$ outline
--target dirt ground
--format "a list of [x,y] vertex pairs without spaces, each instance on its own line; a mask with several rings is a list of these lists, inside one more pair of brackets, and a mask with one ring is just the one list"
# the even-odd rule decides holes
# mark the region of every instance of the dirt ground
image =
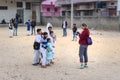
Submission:
[[[79,69],[80,67],[79,59],[78,54],[78,50],[79,46],[78,41],[76,42],[72,41],[72,32],[69,28],[68,31],[68,36],[66,37],[62,37],[62,29],[58,28],[54,28],[54,30],[57,36],[57,40],[55,46],[55,64],[51,66],[44,69],[39,66],[32,66],[33,52],[33,48],[34,36],[26,36],[26,28],[24,27],[19,27],[18,34],[18,36],[13,38],[9,38],[8,34],[8,30],[7,26],[6,28],[1,27],[0,30],[0,80],[120,80],[120,54],[120,34],[119,32],[115,32],[109,31],[111,32],[100,31],[96,31],[92,30],[91,32],[91,36],[93,40],[93,45],[88,47],[89,60],[89,64],[88,62],[89,68],[85,69]],[[42,28],[44,32],[45,29],[46,28]]]

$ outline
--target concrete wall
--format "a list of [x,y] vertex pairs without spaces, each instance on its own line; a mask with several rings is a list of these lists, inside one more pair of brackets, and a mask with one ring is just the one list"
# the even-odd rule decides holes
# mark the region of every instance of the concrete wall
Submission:
[[[76,23],[79,28],[82,23],[86,23],[89,27],[89,28],[103,30],[113,30],[118,31],[119,29],[119,24],[118,19],[119,21],[118,17],[74,17],[74,23]],[[51,22],[54,26],[61,27],[62,21],[64,18],[65,17],[44,17],[42,18],[42,22],[44,25],[48,22]],[[68,22],[68,27],[70,27],[71,21],[70,23],[70,18],[66,18],[66,19]]]
[[[6,0],[0,0],[0,6],[8,6],[8,10],[0,10],[0,22],[4,19],[6,20],[6,22],[9,22],[10,19],[12,18],[15,18],[15,15],[16,15],[18,9],[22,9],[24,11],[23,17],[24,17],[24,23],[29,20],[28,19],[32,20],[32,9],[31,10],[27,10],[25,9],[25,4],[26,2],[33,2],[34,0],[25,0],[24,2],[23,0],[13,0],[13,3],[11,3],[11,0],[7,0],[7,3]],[[37,19],[36,20],[37,22],[40,22],[40,11],[39,11],[39,6],[36,7],[36,16],[37,16]],[[22,8],[18,8],[16,7],[16,3],[17,1],[23,2],[23,7]],[[37,1],[37,0],[36,1]],[[39,1],[39,0],[38,0]],[[32,6],[33,7],[33,6]]]
[[0,0],[0,6],[8,6],[8,10],[0,10],[0,23],[1,21],[1,20],[5,19],[8,23],[9,21],[9,20],[15,16],[17,10],[16,5],[16,3],[10,3],[10,2],[9,0],[6,4],[6,0]]

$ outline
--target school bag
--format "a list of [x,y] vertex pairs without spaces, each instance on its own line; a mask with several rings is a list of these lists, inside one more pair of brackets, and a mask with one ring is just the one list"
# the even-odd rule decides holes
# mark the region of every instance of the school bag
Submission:
[[40,48],[40,43],[36,42],[34,42],[33,47],[34,50],[39,50]]
[[91,37],[88,37],[87,40],[87,45],[92,45],[93,42]]

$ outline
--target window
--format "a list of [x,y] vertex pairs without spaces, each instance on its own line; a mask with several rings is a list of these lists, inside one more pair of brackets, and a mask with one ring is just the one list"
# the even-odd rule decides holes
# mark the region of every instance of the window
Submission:
[[0,6],[0,10],[7,10],[9,8],[6,6]]
[[59,11],[57,10],[59,9],[55,8],[55,12]]
[[47,11],[50,12],[50,8],[47,8]]
[[26,2],[26,9],[29,10],[31,9],[31,3],[30,2]]
[[65,16],[66,12],[65,14],[65,11],[62,11],[62,16]]
[[97,2],[97,8],[106,8],[106,4],[107,6],[106,2]]
[[116,3],[111,3],[111,5],[114,5]]
[[93,16],[93,11],[84,11],[84,16]]
[[18,8],[22,8],[23,7],[23,3],[21,2],[17,2],[17,6]]

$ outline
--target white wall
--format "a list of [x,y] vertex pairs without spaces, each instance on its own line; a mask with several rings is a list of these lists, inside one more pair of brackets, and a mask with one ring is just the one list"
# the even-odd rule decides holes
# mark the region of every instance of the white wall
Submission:
[[40,21],[40,7],[38,6],[36,6],[36,14],[37,18],[36,16],[36,22],[39,23]]
[[32,20],[32,11],[30,10],[24,10],[24,23],[29,20]]
[[[0,6],[8,6],[8,10],[0,10],[0,22],[4,19],[7,21],[5,22],[10,22],[8,21],[12,18],[15,18],[15,16],[17,12],[16,1],[22,1],[23,0],[12,0],[15,1],[15,2],[12,3],[10,2],[11,0],[7,0],[7,3],[6,0],[0,0]],[[28,19],[32,20],[32,10],[34,9],[28,10],[26,10],[25,7],[25,1],[23,1],[23,7],[22,9],[24,9],[24,24],[27,20],[28,22]],[[36,12],[36,21],[39,22],[40,22],[40,13],[39,9],[40,11],[39,6],[36,6],[35,10]],[[34,0],[26,0],[26,2],[33,2]],[[37,0],[34,1],[38,2],[37,1]]]
[[7,4],[5,0],[1,0],[0,2],[0,6],[8,6],[8,10],[0,10],[0,23],[1,21],[1,20],[5,19],[8,23],[10,19],[15,17],[16,11],[16,3],[12,3],[11,5],[10,1],[7,1]]
[[30,10],[26,10],[25,7],[25,5],[26,7],[25,2],[23,2],[24,14],[24,23],[29,20],[32,20],[32,9]]

